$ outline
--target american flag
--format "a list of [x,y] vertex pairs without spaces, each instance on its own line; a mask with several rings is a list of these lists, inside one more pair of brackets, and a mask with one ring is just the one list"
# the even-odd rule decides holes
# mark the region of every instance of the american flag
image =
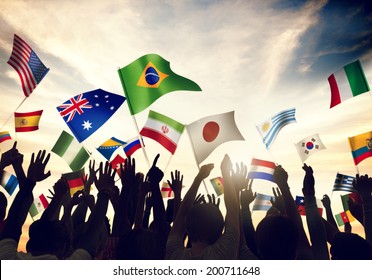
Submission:
[[25,41],[15,34],[14,35],[13,49],[9,60],[6,62],[10,65],[16,70],[20,78],[22,84],[22,88],[25,96],[28,97],[45,76],[49,70],[41,61],[34,51],[32,49]]

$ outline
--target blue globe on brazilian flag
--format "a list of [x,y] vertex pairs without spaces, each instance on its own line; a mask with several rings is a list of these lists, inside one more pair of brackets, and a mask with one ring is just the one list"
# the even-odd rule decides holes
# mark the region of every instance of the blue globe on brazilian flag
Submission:
[[170,92],[179,90],[196,91],[201,91],[201,88],[194,82],[184,77],[175,74],[170,68],[170,63],[159,55],[155,54],[148,54],[139,58],[130,64],[118,70],[121,81],[128,103],[131,114],[133,115],[138,113],[145,109],[160,97]]

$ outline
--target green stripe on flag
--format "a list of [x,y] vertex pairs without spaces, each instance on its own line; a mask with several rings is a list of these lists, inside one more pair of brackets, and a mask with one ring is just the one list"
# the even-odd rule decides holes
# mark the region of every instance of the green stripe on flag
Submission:
[[84,148],[81,148],[79,152],[77,154],[73,160],[69,165],[73,171],[76,171],[82,168],[89,158],[89,155]]
[[336,214],[335,216],[338,226],[343,226],[344,224],[344,222],[341,216],[341,214]]
[[156,112],[150,110],[148,117],[152,119],[157,120],[171,127],[175,130],[179,132],[181,134],[183,131],[185,126],[182,124],[166,116]]
[[29,212],[31,216],[32,217],[36,216],[39,212],[37,208],[36,207],[35,203],[33,202],[29,210]]
[[344,65],[344,70],[348,79],[353,95],[354,96],[361,94],[370,90],[369,85],[364,73],[363,69],[359,60],[356,61],[345,66]]
[[55,153],[61,157],[63,157],[63,156],[67,150],[74,139],[74,137],[67,133],[68,132],[63,131],[51,151]]

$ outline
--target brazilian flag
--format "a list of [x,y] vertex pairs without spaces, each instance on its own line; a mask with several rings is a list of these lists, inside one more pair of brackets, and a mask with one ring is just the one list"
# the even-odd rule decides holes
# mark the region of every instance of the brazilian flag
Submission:
[[131,114],[133,115],[138,113],[145,109],[160,97],[170,92],[180,90],[197,91],[201,91],[201,88],[194,82],[176,74],[170,69],[170,63],[157,54],[148,54],[139,58],[130,64],[118,70],[121,81]]

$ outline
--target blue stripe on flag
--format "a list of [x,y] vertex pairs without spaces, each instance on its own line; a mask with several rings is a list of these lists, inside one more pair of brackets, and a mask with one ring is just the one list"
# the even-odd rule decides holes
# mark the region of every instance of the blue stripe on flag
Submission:
[[11,175],[10,176],[10,177],[8,181],[4,187],[6,191],[7,191],[9,195],[12,195],[18,185],[18,181],[16,177],[17,176]]
[[249,172],[248,174],[248,178],[253,179],[261,179],[270,181],[274,182],[273,174],[271,174],[263,172]]

